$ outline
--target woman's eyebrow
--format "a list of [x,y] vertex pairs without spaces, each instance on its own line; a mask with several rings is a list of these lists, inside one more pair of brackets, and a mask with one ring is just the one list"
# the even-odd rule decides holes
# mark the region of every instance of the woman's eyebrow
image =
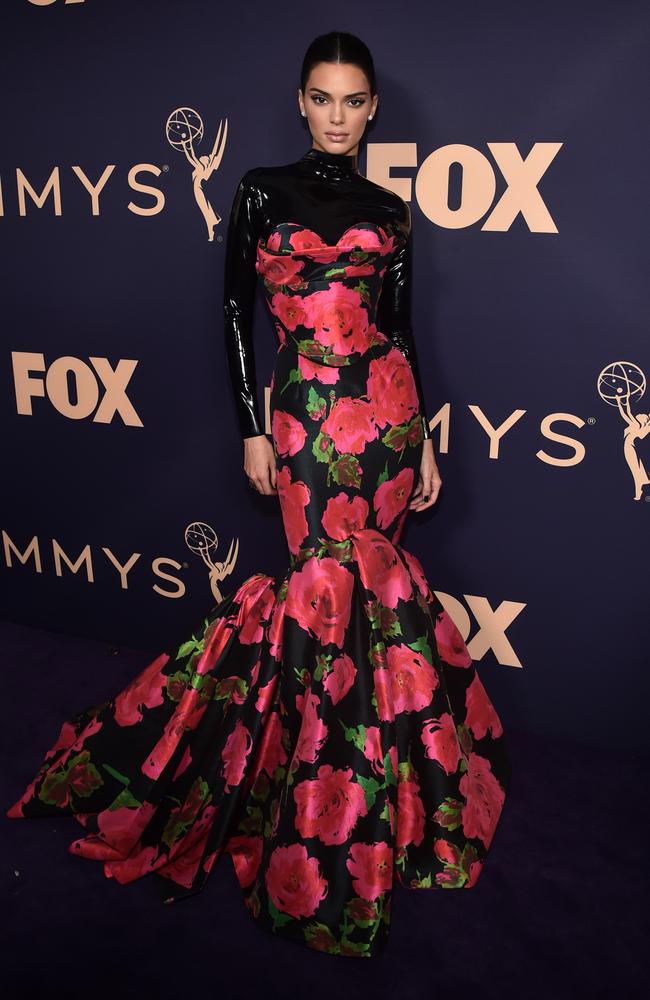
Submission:
[[[368,92],[364,90],[345,95],[345,100],[351,97],[360,96],[365,96]],[[314,87],[313,86],[309,88],[310,92],[312,91],[316,91],[328,97],[332,96],[329,92],[325,91],[320,88]]]

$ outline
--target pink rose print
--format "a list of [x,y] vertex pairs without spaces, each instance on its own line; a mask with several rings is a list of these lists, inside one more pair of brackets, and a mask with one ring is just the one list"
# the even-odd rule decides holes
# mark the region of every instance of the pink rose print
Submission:
[[503,727],[494,707],[490,701],[477,673],[467,688],[465,700],[467,712],[465,723],[476,739],[483,739],[490,730],[492,738],[499,738],[503,732]]
[[306,312],[303,304],[303,300],[298,296],[293,296],[278,292],[272,298],[270,302],[270,307],[274,315],[282,326],[285,331],[295,332],[298,327],[306,325],[307,319]]
[[402,780],[398,781],[397,823],[397,829],[396,846],[403,847],[412,843],[416,845],[421,844],[424,837],[425,810],[420,795],[420,788],[417,780],[413,774],[408,780]]
[[282,511],[282,516],[289,549],[294,553],[298,553],[301,545],[308,533],[308,526],[305,511],[310,499],[310,490],[302,481],[291,482],[291,470],[287,467],[282,467],[276,472],[276,485]]
[[265,715],[273,703],[278,684],[278,678],[276,674],[266,685],[258,687],[258,696],[255,702],[255,708],[261,715]]
[[431,702],[433,692],[439,685],[439,676],[434,667],[426,660],[422,654],[411,649],[405,643],[398,646],[391,646],[386,650],[392,684],[394,709],[396,713],[414,711],[424,708]]
[[248,588],[241,587],[238,593],[238,597],[241,602],[237,623],[239,627],[239,642],[245,645],[253,645],[261,642],[264,634],[264,628],[275,602],[275,596],[272,588],[269,584],[269,578],[259,577],[250,579]]
[[272,420],[272,436],[278,454],[284,457],[293,456],[301,450],[305,442],[307,432],[301,423],[290,414],[275,409]]
[[362,898],[368,900],[375,900],[384,892],[392,888],[393,868],[392,848],[384,841],[372,844],[358,843],[352,845],[346,865],[353,878],[353,886],[356,893]]
[[371,529],[352,537],[352,542],[358,561],[360,576],[365,587],[376,595],[380,602],[388,608],[396,608],[399,599],[409,600],[412,594],[411,579],[394,546],[380,533]]
[[345,269],[347,278],[373,274],[375,270],[375,264],[371,262],[365,264],[351,265]]
[[[274,605],[272,616],[268,631],[269,648],[276,661],[280,661],[282,654],[283,630],[285,609],[286,607],[285,601],[277,601]],[[297,513],[293,513],[294,520],[292,543],[299,545],[305,536],[304,534],[298,541],[295,536],[300,534],[302,527],[302,523]]]
[[409,421],[418,410],[419,406],[414,379],[409,362],[396,346],[386,354],[370,361],[367,393],[372,406],[374,420],[382,427],[389,425],[396,425]]
[[272,231],[265,241],[267,249],[273,252],[279,252],[281,249],[281,234],[276,230]]
[[168,862],[160,863],[159,872],[169,878],[188,889],[192,888],[197,871],[204,853],[207,840],[216,810],[215,806],[209,806],[204,811],[200,819],[194,822],[185,835],[171,849]]
[[174,781],[189,767],[192,762],[191,752],[189,746],[184,749],[185,750],[172,779]]
[[272,712],[269,718],[263,733],[252,772],[253,781],[261,772],[265,772],[269,778],[273,777],[277,768],[286,764],[288,757],[282,741],[283,733],[282,724],[276,712]]
[[300,626],[324,644],[330,643],[342,647],[351,612],[351,602],[354,580],[350,572],[330,556],[319,559],[313,558],[306,560],[301,569],[294,572],[290,578],[286,601],[286,615],[296,620]]
[[294,798],[297,806],[296,827],[302,837],[317,837],[326,845],[342,844],[347,840],[360,817],[367,814],[365,794],[361,785],[353,781],[353,773],[351,768],[334,770],[330,765],[323,765],[318,768],[318,778],[313,780],[305,780],[297,784],[294,791]]
[[[376,726],[370,726],[365,729],[365,743],[363,749],[364,756],[371,764],[374,772],[382,777],[385,773],[384,760],[385,755],[382,750],[381,739],[381,730]],[[396,745],[392,745],[387,752],[392,766],[393,773],[397,774],[398,766]],[[384,671],[384,675],[388,676],[388,671]]]
[[323,684],[324,688],[330,697],[333,704],[337,704],[348,693],[352,686],[357,673],[357,669],[352,660],[348,654],[343,654],[332,662],[331,668]]
[[421,736],[422,742],[426,748],[426,757],[437,761],[448,775],[453,774],[457,771],[461,756],[461,750],[453,717],[448,713],[444,713],[438,718],[431,718],[424,721]]
[[388,669],[382,667],[374,669],[373,676],[375,692],[375,696],[377,704],[377,714],[380,721],[394,721],[395,717],[395,707],[393,699],[393,686],[391,674]]
[[328,247],[319,235],[311,230],[302,228],[291,233],[289,240],[290,245],[296,252],[301,253],[311,250],[316,250],[319,262],[324,263],[330,262],[337,259],[339,252],[337,248]]
[[239,718],[236,723],[222,750],[221,757],[223,764],[223,774],[225,779],[227,792],[233,787],[239,784],[244,776],[248,756],[252,747],[252,738],[249,731]]
[[315,379],[322,384],[329,385],[333,385],[340,379],[340,373],[339,368],[320,364],[300,354],[298,357],[299,370],[303,380],[308,381]]
[[84,857],[94,860],[104,860],[104,873],[107,878],[114,878],[119,884],[127,884],[156,869],[164,870],[164,856],[159,856],[155,846],[142,847],[133,853],[128,858],[116,860],[105,860],[105,854],[97,854],[98,841],[93,839],[92,834],[82,840],[74,842],[70,846],[70,851],[78,856]]
[[440,656],[448,665],[466,668],[472,666],[472,659],[457,627],[450,616],[446,611],[441,610],[437,617],[435,625],[435,638]]
[[115,699],[115,720],[119,726],[132,726],[142,721],[143,716],[142,711],[143,707],[152,708],[163,704],[163,691],[166,687],[166,677],[162,671],[169,658],[166,653],[158,657],[127,686]]
[[357,351],[364,352],[366,348],[368,321],[368,315],[364,308],[358,290],[346,287],[342,282],[333,281],[328,289],[314,292],[303,299],[307,315],[305,326],[314,330],[314,339],[326,347],[330,348],[334,354],[346,356]]
[[294,761],[306,761],[312,763],[316,761],[328,734],[328,727],[318,716],[318,707],[321,699],[309,688],[306,695],[296,695],[296,706],[302,717],[302,722],[294,756]]
[[224,848],[224,852],[231,855],[238,881],[242,888],[249,886],[255,879],[261,863],[263,852],[263,840],[262,836],[238,835],[230,838]]
[[386,529],[406,507],[413,489],[414,477],[413,468],[404,468],[393,478],[382,483],[376,490],[373,501],[373,507],[377,514],[377,523],[379,528]]
[[304,266],[304,262],[286,255],[280,256],[267,253],[260,245],[257,252],[256,269],[259,275],[272,286],[286,286],[292,288],[298,288],[303,283],[300,273]]
[[341,490],[338,495],[329,499],[321,521],[327,536],[337,541],[342,541],[349,537],[353,532],[361,530],[365,527],[369,510],[367,501],[361,496],[351,498]]
[[376,439],[378,435],[378,430],[372,420],[372,411],[370,405],[363,400],[345,397],[337,400],[332,407],[329,415],[323,422],[321,426],[321,432],[332,439],[337,450],[341,453],[359,454],[363,452],[367,443]]
[[121,807],[114,810],[105,810],[98,814],[97,821],[100,841],[104,841],[103,847],[98,844],[98,850],[106,858],[118,859],[127,857],[153,818],[155,811],[155,806],[150,803],[146,803],[136,808]]
[[373,228],[364,228],[353,226],[346,231],[341,240],[342,244],[348,247],[355,247],[363,249],[380,249],[387,240],[386,231],[380,226]]
[[459,789],[466,802],[462,810],[462,825],[465,836],[482,840],[486,849],[490,847],[494,832],[505,801],[505,793],[491,769],[490,761],[471,751],[467,757],[468,769],[460,780]]
[[422,566],[419,560],[413,555],[404,549],[400,547],[399,551],[406,564],[413,579],[421,595],[427,600],[431,600],[432,596],[429,585]]
[[267,891],[277,909],[296,918],[309,917],[315,913],[328,891],[328,883],[321,873],[317,857],[309,857],[306,847],[300,844],[293,845],[276,847],[271,856],[265,879]]

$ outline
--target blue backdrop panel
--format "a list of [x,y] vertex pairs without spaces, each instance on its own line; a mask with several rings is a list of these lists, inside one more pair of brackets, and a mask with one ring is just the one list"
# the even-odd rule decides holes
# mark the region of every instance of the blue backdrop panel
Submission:
[[[158,650],[196,623],[213,602],[254,571],[280,573],[288,563],[276,500],[255,496],[246,483],[224,355],[221,303],[225,229],[236,182],[250,166],[294,161],[312,144],[295,99],[303,51],[315,35],[333,29],[357,32],[374,51],[380,106],[360,155],[361,172],[399,192],[412,206],[415,265],[412,314],[444,491],[434,509],[411,517],[405,540],[464,634],[505,723],[602,744],[647,746],[649,432],[647,128],[649,9],[642,3],[550,2],[535,9],[509,0],[495,6],[331,1],[324,10],[252,1],[232,8],[202,0],[148,3],[16,0],[3,8],[5,122],[0,157],[0,236],[3,246],[1,399],[4,449],[2,596],[4,618]],[[258,294],[254,326],[261,399],[272,369],[276,335]],[[178,141],[184,122],[192,145]]]

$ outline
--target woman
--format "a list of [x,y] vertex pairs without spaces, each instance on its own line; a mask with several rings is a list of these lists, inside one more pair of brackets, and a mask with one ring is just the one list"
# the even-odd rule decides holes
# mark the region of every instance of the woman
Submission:
[[[212,609],[188,640],[156,658],[122,693],[66,721],[34,780],[7,814],[13,817],[72,813],[87,830],[69,851],[104,862],[104,873],[122,884],[156,872],[170,902],[201,890],[221,853],[230,853],[250,915],[269,931],[330,954],[369,958],[380,954],[388,936],[393,879],[410,888],[475,886],[502,811],[510,771],[502,727],[458,631],[430,588],[419,561],[398,544],[407,510],[421,511],[434,504],[440,488],[410,327],[410,213],[397,195],[365,179],[357,168],[358,144],[378,105],[372,59],[365,45],[352,35],[333,33],[317,38],[306,53],[298,98],[314,142],[294,164],[248,170],[238,186],[230,216],[225,271],[225,332],[249,481],[260,493],[279,497],[291,564],[281,580],[257,573]],[[271,386],[272,444],[262,431],[250,334],[255,282],[260,281],[280,340]]]

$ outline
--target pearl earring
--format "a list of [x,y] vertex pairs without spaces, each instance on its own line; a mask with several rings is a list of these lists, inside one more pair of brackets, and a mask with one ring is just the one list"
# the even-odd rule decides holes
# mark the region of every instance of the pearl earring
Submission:
[[373,116],[374,115],[369,115],[368,118],[368,120],[372,120]]

